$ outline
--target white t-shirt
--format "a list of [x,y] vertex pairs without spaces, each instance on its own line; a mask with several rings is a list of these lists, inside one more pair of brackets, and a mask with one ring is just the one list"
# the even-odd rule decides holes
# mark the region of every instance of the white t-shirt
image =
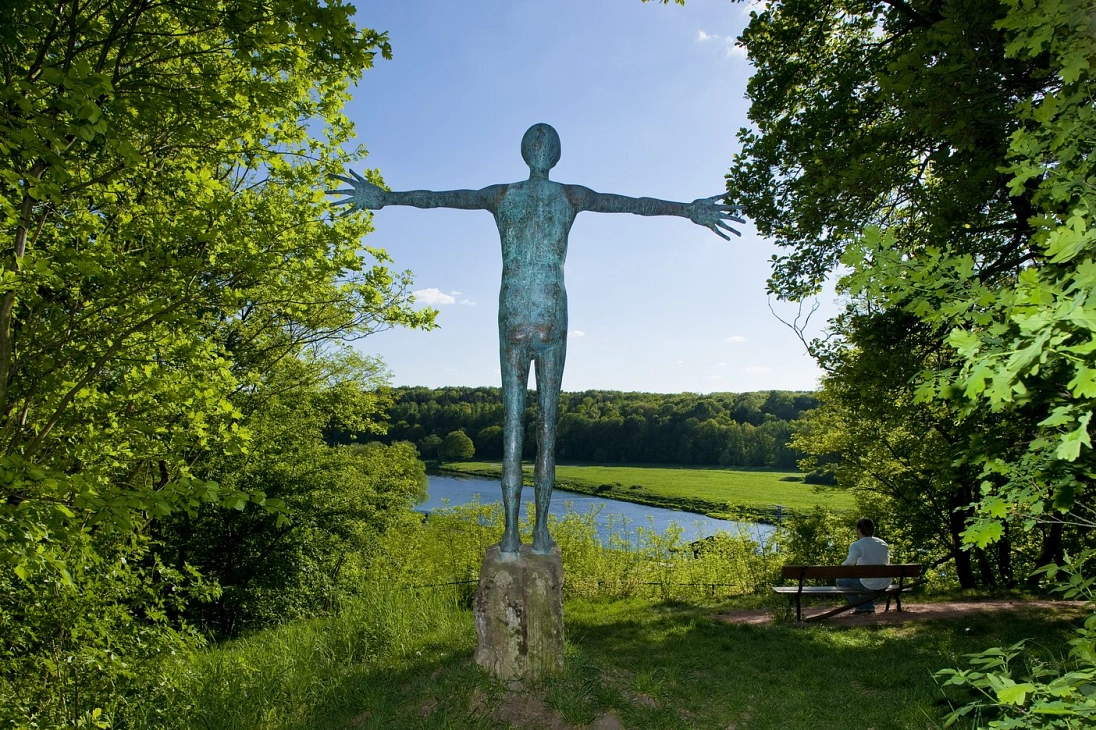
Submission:
[[[875,537],[862,537],[850,545],[848,556],[842,564],[847,566],[854,565],[885,565],[889,563],[889,546],[882,540]],[[875,590],[882,590],[891,584],[891,578],[862,578],[861,582],[865,587]]]

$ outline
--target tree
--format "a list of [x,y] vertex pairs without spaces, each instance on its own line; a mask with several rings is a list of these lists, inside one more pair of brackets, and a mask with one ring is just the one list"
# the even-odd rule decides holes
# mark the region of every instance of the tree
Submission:
[[438,448],[438,461],[465,461],[471,458],[475,452],[475,447],[472,441],[462,429],[449,432]]
[[[1043,365],[1036,347],[1027,363],[1043,373],[1035,388],[1003,378],[993,398],[966,398],[986,390],[993,368],[971,364],[964,348],[995,340],[1001,366],[1017,351],[1006,336],[1018,286],[1055,269],[1056,252],[1043,244],[1050,234],[1038,232],[1046,209],[1054,149],[1032,154],[1031,139],[1062,139],[1033,135],[1041,117],[1061,111],[1053,102],[1066,79],[1047,52],[1017,52],[1015,29],[1040,14],[1027,4],[1009,5],[992,0],[861,3],[802,2],[778,3],[755,15],[742,38],[758,71],[748,85],[754,129],[742,131],[743,150],[728,178],[729,189],[760,228],[789,251],[776,259],[770,288],[781,297],[798,298],[811,294],[840,261],[848,273],[838,285],[851,296],[847,314],[835,324],[830,342],[815,344],[818,354],[842,350],[845,363],[870,357],[861,346],[902,316],[915,325],[891,329],[885,341],[891,351],[924,355],[913,368],[883,369],[874,380],[893,403],[926,403],[933,419],[919,424],[910,410],[905,431],[945,435],[950,461],[964,466],[956,494],[969,493],[972,500],[1009,480],[1000,465],[983,474],[985,464],[1021,464],[1033,434],[1043,431],[1056,408],[1052,401],[1071,379]],[[1048,42],[1047,29],[1092,23],[1078,5],[1064,4],[1057,21],[1026,29],[1040,48]],[[846,401],[859,397],[856,381],[835,382],[865,368],[849,367],[833,371],[827,383],[841,390]],[[1056,429],[1071,425],[1072,443],[1082,445],[1081,411],[1075,411],[1070,409]],[[1020,393],[1006,409],[1001,393]],[[1081,352],[1063,355],[1085,360]]]
[[502,458],[502,430],[500,426],[492,425],[479,430],[474,441],[475,449],[475,453],[480,454],[481,458],[494,459],[498,459]]
[[[28,0],[8,8],[0,39],[0,349],[0,582],[15,587],[21,599],[54,595],[36,605],[59,608],[34,632],[9,612],[0,621],[3,642],[19,655],[0,672],[0,699],[38,697],[41,724],[74,725],[107,698],[88,687],[118,688],[136,679],[127,666],[165,643],[174,626],[141,579],[119,580],[132,591],[99,590],[108,575],[158,576],[150,535],[168,514],[199,514],[206,506],[286,508],[258,491],[212,478],[211,456],[244,459],[255,450],[248,424],[250,401],[267,395],[283,364],[322,362],[345,342],[394,325],[430,326],[433,314],[409,306],[409,275],[390,272],[384,251],[359,247],[369,222],[361,216],[328,221],[325,178],[365,152],[352,146],[353,128],[341,112],[349,83],[390,50],[387,36],[352,24],[352,9],[338,2],[254,0],[233,3]],[[27,688],[18,662],[45,662],[62,645],[75,659],[36,689]],[[84,637],[92,634],[66,606],[81,606],[83,622],[103,616],[104,646],[125,646],[137,653],[106,663]],[[154,588],[181,594],[186,575]],[[137,640],[146,631],[165,640]]]
[[262,367],[309,344],[357,336],[397,323],[426,326],[431,318],[409,308],[406,279],[384,270],[384,252],[366,250],[379,263],[371,266],[358,253],[358,238],[369,229],[361,218],[327,222],[320,187],[326,173],[342,168],[351,129],[340,111],[348,82],[390,48],[384,34],[354,28],[347,7],[313,3],[254,2],[232,13],[216,4],[103,2],[20,3],[2,35],[4,74],[0,207],[7,242],[0,313],[0,428],[5,456],[5,515],[28,527],[5,533],[4,560],[25,575],[58,554],[49,547],[68,526],[108,521],[122,528],[206,499],[239,500],[192,476],[187,453],[209,447],[231,451],[246,448],[247,434],[233,425],[239,416],[228,396],[261,380]]
[[250,394],[243,407],[246,425],[253,436],[249,453],[212,455],[201,462],[200,475],[234,491],[278,500],[283,506],[276,514],[261,507],[256,500],[230,511],[207,504],[194,513],[182,512],[170,516],[156,529],[162,546],[157,551],[164,564],[180,568],[189,564],[222,589],[214,600],[184,608],[182,615],[207,632],[221,636],[295,618],[320,615],[338,608],[360,585],[359,577],[385,533],[426,494],[426,474],[413,445],[401,442],[387,446],[374,442],[344,446],[327,446],[323,433],[335,424],[381,429],[375,414],[385,408],[387,397],[377,386],[383,373],[378,364],[347,356],[343,361],[309,362],[284,361],[260,391]]
[[[887,0],[880,4],[812,2],[773,5],[755,17],[744,37],[759,72],[751,82],[755,130],[742,133],[745,149],[729,179],[762,230],[794,250],[778,259],[771,287],[787,297],[811,293],[839,259],[847,267],[840,286],[855,299],[831,346],[859,356],[848,337],[891,316],[917,323],[903,350],[919,342],[931,353],[905,388],[923,408],[940,409],[964,432],[952,445],[955,462],[979,473],[963,537],[964,547],[981,549],[1043,530],[1046,536],[1036,575],[1055,579],[1062,564],[1068,596],[1091,597],[1091,534],[1096,463],[1090,434],[1096,391],[1096,236],[1091,220],[1096,207],[1096,123],[1096,13],[1082,0],[1048,3],[1026,0],[948,2]],[[982,696],[949,716],[949,723],[975,710],[995,727],[1081,727],[1093,717],[1087,685],[1096,674],[1092,619],[1070,644],[1074,671],[1059,675],[1040,667],[1023,676],[1009,666],[1021,648],[995,649],[973,659],[973,672],[948,670],[949,684],[974,686]],[[1079,555],[1062,550],[1068,530]]]
[[[562,394],[557,445],[560,459],[644,463],[673,463],[683,458],[702,464],[793,467],[798,456],[788,447],[790,422],[818,404],[815,395],[777,391],[749,394],[661,394],[590,391]],[[479,457],[498,458],[501,453],[501,396],[498,388],[400,388],[392,389],[391,423],[386,441],[408,440],[417,443],[424,458],[433,458],[443,435],[457,428],[471,434]],[[351,443],[364,437],[343,431],[329,433],[331,443]],[[742,421],[759,427],[742,428]]]
[[429,434],[418,442],[418,447],[422,456],[426,458],[436,458],[438,454],[438,450],[442,443],[442,438],[434,434]]

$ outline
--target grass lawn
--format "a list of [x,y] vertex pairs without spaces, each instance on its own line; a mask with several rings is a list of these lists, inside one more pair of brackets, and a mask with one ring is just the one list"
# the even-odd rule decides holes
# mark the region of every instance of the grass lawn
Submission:
[[[566,605],[567,652],[565,674],[539,685],[510,690],[492,681],[472,661],[474,637],[471,612],[460,608],[434,628],[408,635],[379,657],[366,652],[338,659],[347,626],[333,624],[328,637],[320,621],[303,634],[292,623],[210,651],[190,675],[204,677],[204,688],[187,698],[186,722],[212,730],[298,730],[340,728],[454,728],[579,730],[610,714],[619,722],[602,726],[634,729],[767,730],[858,727],[891,730],[941,728],[950,705],[931,675],[938,669],[963,665],[963,654],[1032,637],[1031,647],[1046,660],[1062,654],[1073,627],[1062,615],[991,614],[886,627],[822,625],[731,625],[713,618],[720,607],[632,600],[574,600]],[[220,681],[210,674],[213,666],[229,671]],[[959,690],[949,688],[952,701],[965,701]],[[964,720],[953,727],[972,727]]]
[[[759,468],[672,467],[574,465],[558,465],[557,483],[560,488],[587,494],[598,494],[620,500],[678,508],[722,518],[772,519],[778,504],[786,511],[806,511],[818,505],[839,511],[852,509],[854,500],[849,492],[832,487],[805,484],[799,471]],[[498,479],[502,471],[499,462],[473,462],[445,463],[444,470]],[[526,482],[532,481],[532,466],[525,466]]]

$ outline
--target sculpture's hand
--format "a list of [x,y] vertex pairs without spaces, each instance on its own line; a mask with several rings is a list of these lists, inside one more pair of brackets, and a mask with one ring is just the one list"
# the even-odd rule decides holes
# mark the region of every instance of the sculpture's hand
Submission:
[[744,219],[733,214],[740,212],[736,206],[728,205],[721,202],[727,194],[721,194],[712,197],[697,199],[690,204],[688,216],[694,223],[708,228],[725,240],[730,240],[723,230],[741,237],[741,232],[730,226],[729,222],[745,223]]
[[338,206],[349,206],[342,215],[348,214],[356,210],[377,210],[383,208],[385,204],[386,191],[370,182],[352,170],[347,170],[352,177],[333,175],[329,177],[351,184],[352,188],[324,191],[328,194],[349,196],[341,200],[336,201],[331,205]]

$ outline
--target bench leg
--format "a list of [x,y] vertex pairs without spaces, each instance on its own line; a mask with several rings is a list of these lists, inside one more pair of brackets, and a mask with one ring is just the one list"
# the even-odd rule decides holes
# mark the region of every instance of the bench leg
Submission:
[[[820,620],[834,616],[854,609],[863,604],[873,600],[873,596],[870,596],[858,602],[847,604],[818,615],[809,617],[804,620],[806,622],[811,622]],[[863,594],[853,594],[856,595],[865,595]]]
[[827,618],[852,610],[867,603],[872,602],[883,596],[883,592],[879,591],[871,594],[852,594],[850,595],[861,596],[861,600],[847,603],[847,604],[818,615],[809,617],[803,621],[810,622],[821,620]]

